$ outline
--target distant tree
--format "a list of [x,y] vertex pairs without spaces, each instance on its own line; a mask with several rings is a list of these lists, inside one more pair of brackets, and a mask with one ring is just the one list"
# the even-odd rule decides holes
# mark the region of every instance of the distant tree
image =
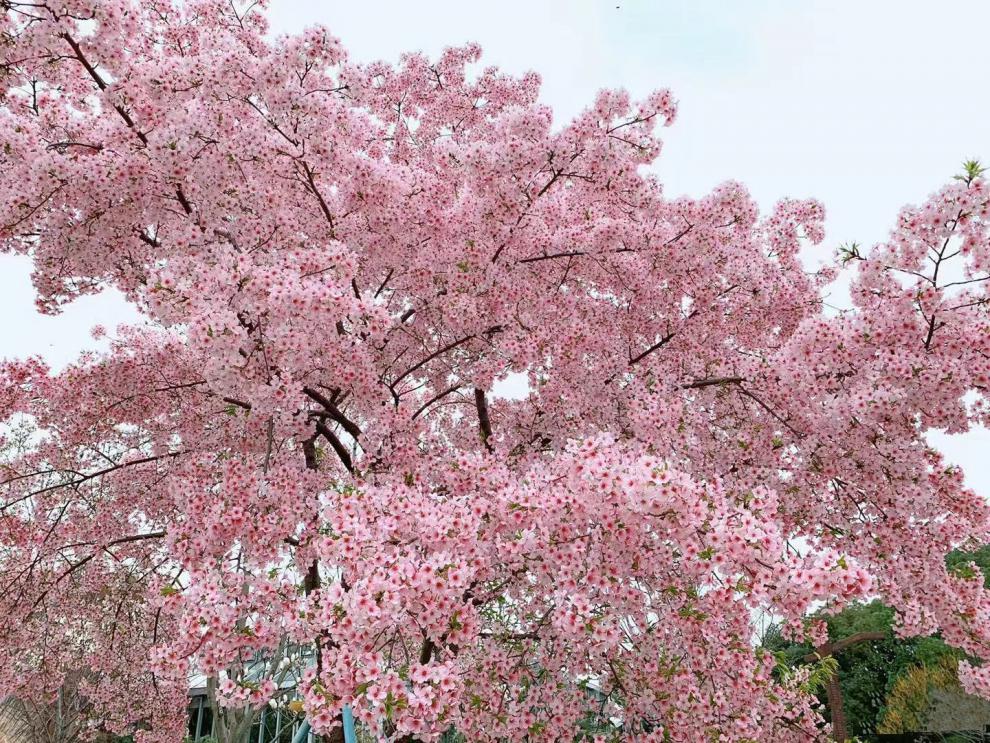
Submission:
[[958,660],[947,654],[933,664],[911,666],[896,678],[888,695],[885,707],[878,721],[876,732],[890,734],[924,731],[928,723],[928,715],[932,702],[932,691],[937,690],[961,691],[957,673]]
[[965,578],[975,577],[977,571],[982,573],[984,580],[984,585],[990,587],[990,543],[970,551],[962,550],[954,550],[946,555],[946,564],[951,572]]
[[[929,697],[912,699],[911,692],[927,690],[923,678],[940,682],[945,679],[946,669],[951,669],[954,686],[944,683],[939,688],[960,688],[956,669],[963,654],[936,636],[897,638],[893,631],[895,611],[879,601],[850,605],[838,613],[817,615],[826,622],[830,643],[866,633],[881,632],[888,636],[882,639],[851,645],[836,655],[839,683],[849,736],[866,739],[880,731],[884,720],[889,720],[884,729],[890,732],[912,731],[919,728],[892,729],[900,724],[893,721],[906,719],[907,709],[925,709]],[[783,664],[792,667],[800,665],[814,649],[809,643],[788,643],[775,627],[764,635],[762,645],[775,651]],[[955,552],[949,565],[966,566],[973,554],[975,563],[990,555],[990,550],[984,548],[972,553]],[[827,706],[826,686],[817,690],[820,701]],[[889,718],[886,711],[892,703],[896,708]],[[897,688],[896,698],[890,697]]]

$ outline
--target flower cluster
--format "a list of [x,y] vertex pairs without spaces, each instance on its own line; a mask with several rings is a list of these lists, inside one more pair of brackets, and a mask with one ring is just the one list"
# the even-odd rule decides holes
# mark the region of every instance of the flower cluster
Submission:
[[[36,359],[1,365],[0,617],[0,694],[49,701],[70,682],[82,690],[92,731],[137,731],[144,741],[177,740],[189,674],[202,674],[219,704],[218,730],[238,730],[263,705],[295,693],[317,732],[337,728],[344,704],[384,740],[435,740],[452,727],[474,740],[568,740],[592,712],[621,740],[808,740],[825,726],[799,672],[784,675],[753,641],[755,612],[771,612],[791,635],[822,641],[807,613],[878,595],[896,608],[902,634],[940,633],[975,660],[990,658],[990,596],[976,577],[946,570],[945,553],[990,541],[990,509],[926,443],[927,431],[989,424],[990,188],[976,169],[900,215],[888,241],[866,252],[852,247],[818,275],[807,275],[797,254],[822,239],[823,207],[815,201],[783,200],[765,217],[742,185],[726,182],[704,198],[669,198],[646,168],[662,151],[657,127],[674,121],[677,105],[668,90],[635,102],[623,91],[604,91],[573,121],[558,123],[537,99],[539,79],[477,68],[477,46],[403,57],[398,64],[354,64],[324,28],[272,40],[261,4],[204,0],[68,0],[58,3],[7,1],[0,22],[0,251],[32,255],[39,307],[53,313],[75,298],[113,285],[137,305],[147,322],[110,333],[110,347],[54,374]],[[835,317],[823,311],[820,289],[843,269],[851,275],[854,309]],[[990,689],[984,666],[969,666],[962,679],[980,694]],[[509,378],[527,380],[520,395],[495,394]]]

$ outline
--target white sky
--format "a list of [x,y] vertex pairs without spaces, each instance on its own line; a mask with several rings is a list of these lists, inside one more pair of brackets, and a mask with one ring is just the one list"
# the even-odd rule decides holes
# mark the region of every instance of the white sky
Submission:
[[[990,99],[986,84],[990,61],[990,3],[979,0],[746,0],[740,3],[711,0],[423,0],[271,0],[274,31],[289,32],[320,22],[341,38],[355,60],[396,59],[402,51],[421,50],[435,56],[444,46],[477,40],[485,49],[484,61],[512,72],[535,70],[543,76],[543,96],[562,120],[584,107],[601,87],[625,87],[638,96],[658,87],[670,87],[681,104],[677,124],[663,132],[666,146],[657,167],[670,195],[700,195],[730,177],[745,184],[766,210],[780,197],[818,197],[827,207],[827,238],[820,255],[828,256],[837,244],[852,240],[868,245],[883,239],[902,204],[919,201],[954,175],[965,157],[990,158]],[[40,354],[58,368],[94,344],[87,331],[96,323],[112,328],[136,315],[112,293],[77,301],[56,319],[35,314],[26,260],[0,255],[0,306],[8,320],[0,329],[0,358]],[[951,460],[964,466],[970,484],[990,497],[990,471],[979,455],[990,450],[990,434],[984,431],[961,437],[932,436]]]

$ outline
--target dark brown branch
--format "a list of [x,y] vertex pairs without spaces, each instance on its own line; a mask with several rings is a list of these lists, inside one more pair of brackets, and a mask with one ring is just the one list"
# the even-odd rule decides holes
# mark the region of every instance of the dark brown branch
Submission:
[[[557,253],[532,256],[518,260],[517,264],[525,264],[562,258],[569,258],[586,256],[594,254],[581,250],[576,250],[572,251],[565,251]],[[623,247],[613,250],[601,252],[593,255],[607,255],[641,252],[649,249],[648,247],[642,248]],[[663,243],[660,247],[667,247],[679,240],[693,230],[693,225],[690,225]]]
[[180,186],[176,186],[176,196],[186,215],[191,215],[193,210],[191,205]]
[[537,199],[544,195],[554,184],[558,180],[562,174],[562,171],[553,171],[553,174],[551,178],[541,189],[536,195],[533,200]]
[[587,251],[568,251],[559,253],[533,256],[516,261],[520,264],[525,264],[567,257],[574,257],[587,255]]
[[422,646],[419,661],[420,665],[425,665],[429,663],[436,648],[435,645],[431,639],[427,638]]
[[805,435],[793,426],[788,420],[784,418],[759,397],[745,388],[740,384],[738,388],[741,393],[755,402],[769,414],[777,420],[796,436],[801,438]]
[[98,152],[102,151],[104,147],[102,144],[94,144],[82,142],[68,141],[62,141],[58,142],[54,142],[46,146],[46,150],[54,150],[62,154],[70,147],[78,147],[92,150]]
[[731,376],[727,377],[714,377],[697,380],[687,384],[681,385],[681,389],[698,389],[713,386],[719,386],[731,384],[737,384],[742,383],[746,379],[736,376]]
[[321,422],[317,422],[316,427],[317,432],[325,438],[329,443],[346,469],[353,474],[354,470],[352,460],[350,453],[333,431]]
[[223,401],[240,408],[250,411],[253,407],[248,403],[234,398],[226,396],[222,398]]
[[[88,481],[124,468],[176,457],[184,453],[180,451],[162,455],[146,457],[121,463],[104,469],[80,476],[70,481],[55,484],[33,491],[18,499],[0,506],[0,513],[4,510],[15,503],[37,495],[67,487],[74,487]],[[15,479],[22,479],[17,477],[0,482],[0,486],[10,483]]]
[[146,233],[142,231],[138,233],[138,238],[143,242],[154,248],[160,247],[160,243],[157,238],[150,236]]
[[[308,568],[304,577],[303,586],[304,593],[307,595],[320,588],[321,582],[319,570],[319,559],[314,559]],[[307,469],[314,470],[318,469],[318,461],[314,436],[303,441],[303,450]],[[314,641],[317,659],[317,672],[322,671],[322,649],[318,635]],[[299,540],[293,537],[288,537],[283,541],[294,546],[299,546]]]
[[[398,376],[388,387],[394,391],[396,385],[404,379],[437,357],[464,344],[473,339],[477,338],[479,334],[471,334],[452,342],[433,352]],[[481,335],[488,335],[499,332],[503,329],[502,326],[496,325],[482,331]]]
[[165,537],[165,531],[155,531],[150,533],[131,535],[112,540],[73,564],[57,577],[55,581],[44,589],[31,606],[31,612],[46,598],[50,592],[69,576],[93,560],[97,555],[111,547],[123,544]]
[[462,385],[458,383],[435,395],[420,406],[420,408],[416,410],[411,419],[414,420],[422,414],[426,409],[439,400],[460,389]]
[[134,542],[160,538],[165,536],[166,532],[162,530],[141,534],[137,534],[119,538],[111,541],[105,545],[107,547],[118,546],[116,545]]
[[330,237],[336,240],[335,227],[335,221],[327,203],[318,188],[315,182],[314,174],[308,163],[303,162],[302,165],[308,183],[309,189],[316,198],[323,214],[330,227]]
[[[80,46],[69,33],[63,31],[60,35],[70,46],[76,58],[83,66],[87,72],[97,85],[101,91],[107,90],[107,85],[95,68],[84,55]],[[120,103],[114,103],[114,107],[127,126],[132,129],[144,145],[148,146],[148,139],[144,132],[139,130],[129,112]]]
[[630,367],[638,363],[655,351],[663,347],[675,336],[675,332],[670,332],[657,342],[638,355],[628,361]]
[[[106,83],[84,54],[81,47],[69,33],[63,32],[59,35],[66,41],[71,48],[75,57],[82,65],[101,91],[105,91],[107,87]],[[120,103],[113,103],[114,108],[125,123],[145,146],[150,145],[147,135],[139,129],[127,109]],[[180,186],[176,186],[176,195],[186,215],[192,215],[192,207]]]
[[489,440],[492,435],[492,429],[487,401],[484,390],[475,387],[474,393],[475,401],[478,415],[482,441],[490,453],[494,450]]
[[306,395],[324,407],[330,418],[341,425],[347,433],[356,439],[361,436],[362,432],[360,428],[354,422],[347,418],[331,400],[314,388],[306,386],[303,390]]
[[849,647],[863,642],[867,642],[885,640],[888,636],[885,632],[862,632],[851,635],[834,643],[827,643],[817,648],[814,652],[808,654],[803,658],[807,662],[814,662],[826,657],[836,654]]
[[385,277],[379,286],[374,295],[375,298],[377,298],[385,288],[390,280],[394,273],[394,269],[390,268]]

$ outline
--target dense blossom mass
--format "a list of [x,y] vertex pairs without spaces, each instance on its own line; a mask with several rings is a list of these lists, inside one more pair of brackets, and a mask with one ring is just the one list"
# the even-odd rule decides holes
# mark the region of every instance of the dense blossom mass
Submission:
[[[990,596],[972,571],[947,571],[944,554],[990,541],[990,509],[925,442],[929,429],[961,432],[988,420],[990,188],[975,169],[899,215],[888,241],[867,252],[851,246],[829,269],[806,273],[797,253],[822,238],[822,206],[788,199],[762,217],[744,187],[728,182],[702,198],[669,198],[646,168],[661,152],[656,126],[673,122],[676,102],[665,89],[637,102],[621,91],[602,92],[574,121],[554,124],[533,75],[514,77],[479,66],[476,46],[448,49],[435,61],[413,53],[396,64],[354,64],[325,29],[272,39],[261,6],[214,0],[0,0],[0,250],[32,257],[39,307],[53,313],[79,296],[115,286],[145,314],[145,324],[114,331],[108,347],[56,373],[34,358],[0,366],[3,451],[0,497],[0,694],[44,702],[72,682],[91,731],[133,732],[146,742],[181,739],[189,674],[201,673],[223,712],[217,734],[230,741],[260,707],[297,695],[316,731],[336,735],[344,704],[381,739],[434,740],[452,727],[472,740],[570,740],[593,713],[622,740],[806,741],[828,733],[803,672],[782,674],[752,639],[758,610],[780,618],[793,637],[824,640],[808,611],[877,595],[896,609],[903,634],[940,633],[973,658],[962,673],[969,688],[990,694]],[[853,309],[828,313],[822,290],[842,269],[851,275]],[[513,378],[519,394],[497,394]]]

